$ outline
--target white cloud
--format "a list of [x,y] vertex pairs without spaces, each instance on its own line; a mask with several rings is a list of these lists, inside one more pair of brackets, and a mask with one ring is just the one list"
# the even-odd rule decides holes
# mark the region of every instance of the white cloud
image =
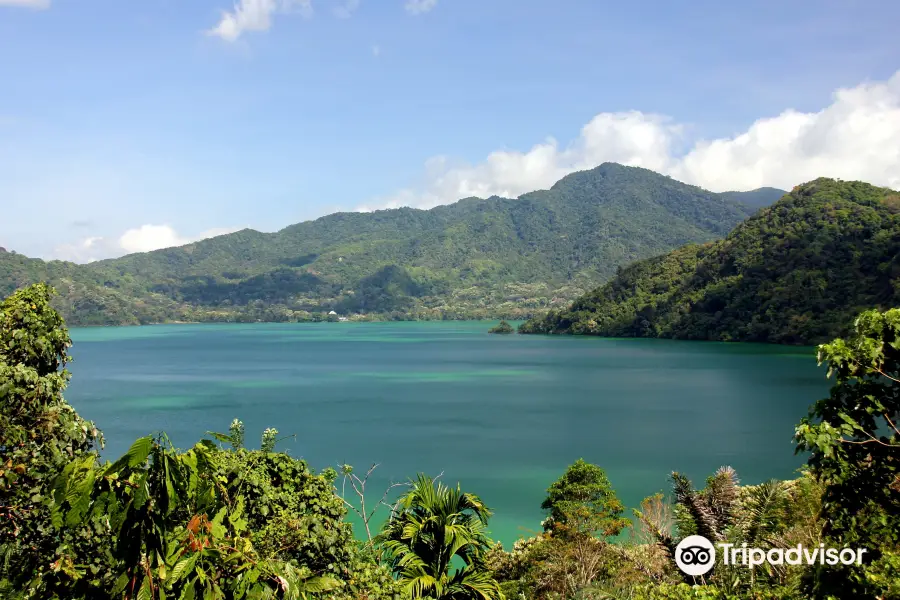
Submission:
[[207,230],[193,237],[183,237],[169,225],[154,225],[148,224],[140,227],[128,230],[117,240],[120,248],[127,252],[146,252],[159,249],[185,245],[200,240],[238,231],[232,228],[216,228]]
[[50,7],[50,0],[0,0],[0,7],[4,6],[15,7],[20,7],[36,9],[45,9]]
[[59,246],[54,250],[54,258],[80,263],[94,262],[101,259],[118,257],[128,253],[143,252],[184,245],[204,239],[235,232],[237,228],[215,228],[204,231],[194,236],[183,236],[170,226],[146,224],[126,231],[120,236],[111,238],[95,236],[85,238],[76,243]]
[[272,19],[275,14],[279,14],[296,12],[308,18],[312,16],[312,7],[311,0],[239,0],[235,3],[232,11],[224,11],[218,24],[206,33],[216,36],[230,42],[237,40],[246,31],[254,32],[267,31],[271,26]]
[[662,116],[638,112],[600,113],[583,127],[578,138],[564,148],[551,138],[524,152],[505,150],[493,152],[477,165],[454,164],[444,156],[430,159],[425,166],[424,183],[416,188],[402,190],[388,198],[379,198],[357,210],[411,206],[426,208],[471,196],[486,197],[492,195],[515,197],[529,191],[546,188],[571,172],[590,168],[607,161],[648,168],[714,191],[747,190],[769,185],[786,189],[821,176],[858,180],[900,189],[900,70],[887,81],[866,83],[834,92],[831,104],[819,112],[804,113],[789,109],[774,117],[757,120],[744,132],[729,138],[696,141],[686,153],[676,155],[675,148],[685,140],[685,128]]
[[350,18],[358,8],[361,0],[338,0],[338,6],[335,7],[333,11],[335,16],[339,18]]
[[805,113],[789,110],[776,117],[758,120],[745,132],[732,138],[700,142],[670,170],[673,176],[713,189],[748,189],[769,185],[790,189],[795,185],[822,176],[863,181],[900,189],[900,70],[886,82],[873,82],[835,91],[831,105],[818,112]]
[[188,243],[187,239],[181,237],[170,225],[148,225],[126,231],[119,239],[119,246],[127,252],[145,252],[170,247],[179,246]]
[[407,0],[405,7],[406,11],[414,15],[423,14],[428,12],[435,8],[437,4],[437,0]]

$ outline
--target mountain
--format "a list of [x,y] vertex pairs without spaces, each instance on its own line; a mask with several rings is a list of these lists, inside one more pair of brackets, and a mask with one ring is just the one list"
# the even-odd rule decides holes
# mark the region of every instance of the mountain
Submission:
[[342,313],[393,314],[430,318],[521,318],[543,308],[561,306],[614,275],[617,267],[693,242],[701,243],[720,238],[753,212],[742,197],[725,197],[644,169],[606,163],[594,169],[568,175],[549,189],[528,193],[518,198],[470,198],[428,210],[404,208],[363,213],[339,213],[291,226],[271,234],[248,229],[182,246],[83,265],[26,258],[13,253],[0,253],[0,295],[35,280],[47,280],[61,292],[56,304],[71,325],[147,323],[175,320],[306,320],[333,309]]
[[819,179],[794,188],[788,195],[741,224],[723,240],[699,245],[693,243],[670,253],[644,260],[620,270],[612,280],[582,297],[566,309],[522,324],[523,333],[562,333],[591,334],[614,337],[652,337],[713,340],[732,340],[803,344],[818,343],[846,333],[855,315],[865,308],[900,306],[900,192],[863,183]]
[[785,190],[769,187],[764,187],[753,190],[744,192],[736,191],[730,191],[719,194],[725,198],[742,204],[752,211],[771,205],[787,193]]

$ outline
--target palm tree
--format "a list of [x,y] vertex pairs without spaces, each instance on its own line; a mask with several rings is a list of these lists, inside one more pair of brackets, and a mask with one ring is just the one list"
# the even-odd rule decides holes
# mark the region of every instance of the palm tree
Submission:
[[[699,534],[714,542],[729,542],[735,545],[745,542],[747,546],[766,549],[776,547],[786,547],[793,544],[782,543],[786,536],[795,535],[791,522],[792,491],[799,483],[773,480],[754,486],[740,487],[737,475],[732,467],[724,466],[708,479],[706,488],[696,491],[687,477],[677,472],[671,474],[678,519],[677,529],[682,535]],[[760,568],[749,570],[734,566],[717,565],[715,577],[720,583],[732,588],[753,586],[761,576],[767,578],[769,583],[786,584],[788,576],[787,567],[765,564]],[[674,560],[674,540],[669,532],[658,528],[653,530],[658,541]],[[801,520],[803,507],[793,516],[794,520]],[[810,545],[806,537],[802,540]],[[690,582],[691,578],[686,576],[685,580]]]
[[[429,598],[437,600],[504,600],[499,586],[483,563],[484,555],[492,543],[484,532],[491,512],[478,496],[450,488],[423,474],[411,483],[409,490],[395,503],[391,516],[376,541],[384,551],[394,573],[413,598]],[[453,561],[461,565],[450,573]]]
[[674,495],[677,503],[683,507],[685,512],[683,516],[689,519],[688,524],[694,527],[684,527],[685,523],[681,523],[683,530],[694,531],[713,542],[724,542],[739,508],[738,496],[739,483],[736,472],[729,466],[722,466],[707,482],[707,487],[700,491],[694,490],[693,485],[688,478],[676,471],[671,474]]

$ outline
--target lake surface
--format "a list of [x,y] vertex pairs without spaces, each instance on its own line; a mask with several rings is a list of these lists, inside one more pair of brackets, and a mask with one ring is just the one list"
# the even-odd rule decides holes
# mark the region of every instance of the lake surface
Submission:
[[423,471],[480,495],[496,513],[491,522],[492,535],[506,544],[539,528],[544,490],[578,457],[602,465],[624,503],[632,508],[648,495],[669,489],[667,475],[674,469],[685,473],[699,486],[718,466],[733,465],[744,483],[791,477],[804,460],[793,453],[792,430],[812,402],[827,395],[829,384],[811,349],[761,345],[565,337],[488,335],[488,322],[403,323],[217,324],[73,329],[73,380],[65,396],[85,418],[94,420],[106,435],[108,457],[121,455],[135,438],[164,429],[178,447],[189,448],[208,431],[225,431],[234,417],[245,422],[248,445],[255,447],[266,426],[297,437],[280,442],[279,448],[306,459],[316,470],[346,462],[363,471],[375,461],[381,464],[369,484],[371,498],[376,501],[389,480],[401,481]]

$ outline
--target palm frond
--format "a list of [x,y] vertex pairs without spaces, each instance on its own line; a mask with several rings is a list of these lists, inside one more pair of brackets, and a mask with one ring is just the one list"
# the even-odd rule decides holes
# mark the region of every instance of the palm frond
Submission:
[[693,520],[698,534],[703,536],[712,541],[721,541],[723,537],[715,513],[700,494],[694,490],[693,485],[687,477],[677,472],[673,472],[671,476],[673,483],[673,493],[677,502],[687,511]]
[[743,524],[744,538],[750,545],[754,546],[776,534],[782,528],[788,497],[788,488],[783,481],[771,480],[750,489],[747,497],[744,502],[744,509],[743,514],[745,522]]
[[729,466],[723,466],[708,480],[706,488],[703,493],[705,501],[717,522],[717,528],[720,532],[725,530],[732,522],[737,511],[739,482],[735,470]]
[[[492,544],[484,532],[491,512],[481,499],[474,495],[462,492],[459,487],[453,488],[420,474],[395,505],[390,518],[375,540],[383,550],[395,574],[413,599],[428,598],[439,600],[471,599],[502,600],[498,585],[484,565],[483,557]],[[463,559],[464,567],[450,574],[453,558]]]

